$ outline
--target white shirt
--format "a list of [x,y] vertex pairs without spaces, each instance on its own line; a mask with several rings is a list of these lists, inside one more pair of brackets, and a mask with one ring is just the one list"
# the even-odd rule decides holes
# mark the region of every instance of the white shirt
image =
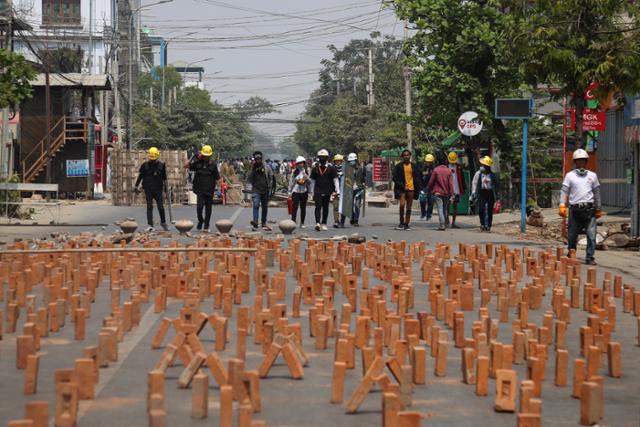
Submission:
[[584,176],[579,175],[576,170],[573,170],[565,176],[563,183],[563,188],[567,190],[570,205],[585,203],[594,203],[594,197],[593,190],[601,185],[600,184],[596,174],[588,170]]
[[460,189],[458,181],[457,168],[457,164],[449,164],[449,169],[451,170],[453,177],[453,184],[454,194],[456,195],[460,195]]

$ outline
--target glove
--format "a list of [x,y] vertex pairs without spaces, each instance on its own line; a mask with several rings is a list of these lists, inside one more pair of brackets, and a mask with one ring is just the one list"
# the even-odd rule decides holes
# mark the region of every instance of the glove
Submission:
[[595,214],[595,218],[597,219],[601,218],[604,214],[604,212],[600,209],[596,209]]
[[567,218],[568,212],[568,210],[565,204],[560,204],[559,209],[559,216],[564,217],[562,218]]

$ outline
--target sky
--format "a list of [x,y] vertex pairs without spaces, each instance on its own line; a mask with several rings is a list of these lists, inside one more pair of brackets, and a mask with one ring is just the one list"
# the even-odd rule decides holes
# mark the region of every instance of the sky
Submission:
[[[352,39],[368,37],[371,32],[379,31],[384,35],[402,36],[403,28],[392,9],[383,5],[381,0],[175,0],[169,3],[142,9],[142,24],[152,30],[152,34],[164,37],[168,42],[168,64],[178,61],[205,67],[204,82],[214,99],[225,106],[255,95],[268,99],[282,113],[268,117],[294,121],[304,109],[305,103],[311,92],[319,86],[318,77],[322,59],[331,58],[327,46],[332,44],[340,48]],[[261,123],[253,126],[277,139],[292,135],[296,125],[289,123]],[[158,0],[145,0],[142,5],[151,5]]]

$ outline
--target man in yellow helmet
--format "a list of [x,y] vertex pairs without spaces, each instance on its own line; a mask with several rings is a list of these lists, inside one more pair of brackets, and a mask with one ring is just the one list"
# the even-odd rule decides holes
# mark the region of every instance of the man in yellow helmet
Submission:
[[478,207],[478,214],[480,219],[481,231],[486,232],[491,232],[492,222],[495,202],[500,200],[500,185],[498,177],[491,170],[493,162],[489,156],[485,156],[480,159],[481,166],[472,179],[471,200],[477,201]]
[[[459,200],[460,202],[460,196],[466,191],[464,179],[461,166],[458,163],[458,156],[455,151],[451,151],[448,155],[449,168],[453,177],[453,196],[451,200],[451,206],[448,212],[452,215],[451,228],[459,228],[456,224],[456,220]],[[447,227],[449,224],[449,219],[447,215],[446,222]]]
[[145,192],[147,207],[147,218],[148,226],[147,231],[154,231],[153,212],[153,203],[154,199],[158,208],[162,228],[167,232],[168,228],[165,218],[165,212],[163,204],[163,191],[166,185],[167,177],[165,164],[159,160],[160,152],[156,147],[151,147],[148,151],[148,160],[143,163],[140,167],[138,177],[135,184],[135,192],[138,193],[140,182]]
[[204,145],[199,153],[186,163],[185,167],[194,172],[193,183],[193,191],[197,197],[197,220],[198,218],[197,230],[201,230],[208,233],[210,226],[210,221],[212,213],[213,197],[215,192],[216,184],[220,177],[216,162],[213,158],[213,148],[209,145]]

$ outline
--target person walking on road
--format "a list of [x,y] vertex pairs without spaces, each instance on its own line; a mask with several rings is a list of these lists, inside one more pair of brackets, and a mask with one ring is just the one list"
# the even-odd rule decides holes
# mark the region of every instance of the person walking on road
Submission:
[[306,166],[306,159],[302,156],[298,156],[296,159],[296,166],[290,175],[288,190],[289,195],[292,199],[293,208],[292,213],[292,220],[296,222],[298,209],[300,209],[300,228],[305,228],[306,209],[311,183],[310,176]]
[[263,155],[261,151],[256,151],[252,154],[254,160],[248,175],[248,181],[252,186],[253,218],[250,223],[254,229],[258,228],[258,223],[260,208],[263,208],[260,216],[262,229],[269,232],[272,228],[267,224],[268,205],[273,183],[273,171],[271,167],[263,163]]
[[479,219],[480,219],[481,231],[486,232],[491,232],[494,209],[495,204],[500,201],[500,187],[499,178],[491,170],[493,162],[490,156],[484,156],[480,161],[481,166],[472,179],[471,200],[477,203]]
[[358,161],[357,153],[350,153],[347,158],[347,161],[354,170],[353,187],[353,209],[350,222],[351,226],[359,227],[359,220],[362,202],[365,194],[366,188],[365,169]]
[[425,157],[425,164],[421,171],[421,185],[422,189],[419,195],[419,200],[421,211],[421,219],[423,220],[430,221],[432,216],[433,208],[433,197],[428,188],[428,183],[432,173],[433,174],[435,157],[431,154],[427,154]]
[[166,167],[164,163],[159,161],[160,151],[155,147],[151,147],[148,151],[148,160],[143,163],[140,167],[138,176],[135,185],[135,192],[139,193],[139,187],[141,183],[145,193],[147,208],[147,218],[148,226],[147,231],[154,231],[153,210],[153,201],[155,200],[159,213],[162,230],[168,231],[168,227],[166,223],[164,206],[163,205],[163,191],[166,187],[167,183]]
[[368,189],[369,188],[373,188],[373,163],[370,161],[368,161],[365,167],[366,179]]
[[213,148],[209,145],[205,145],[198,154],[186,163],[185,167],[194,172],[193,183],[193,191],[197,197],[197,220],[198,218],[197,230],[205,232],[209,232],[213,201],[213,196],[215,193],[216,185],[220,177],[219,171],[216,162],[213,158]]
[[[333,195],[331,200],[333,209],[334,224],[333,225],[334,228],[344,228],[345,219],[345,215],[339,213],[340,197]],[[343,164],[344,160],[344,156],[341,154],[335,154],[333,160],[333,165],[335,168],[338,178],[338,189],[342,188],[342,185],[344,178]]]
[[400,222],[396,229],[399,230],[410,230],[410,222],[412,205],[416,191],[420,192],[421,175],[420,171],[416,164],[411,162],[411,152],[405,148],[402,153],[402,161],[395,166],[393,171],[394,193],[395,198],[399,200],[399,210]]
[[332,196],[337,197],[340,193],[338,175],[334,166],[328,163],[328,150],[322,149],[317,153],[318,162],[313,168],[310,176],[312,183],[312,189],[311,191],[315,205],[315,209],[316,231],[327,230],[327,221],[329,213],[329,204]]
[[[458,157],[457,152],[453,151],[448,154],[448,159],[449,167],[452,173],[453,181],[453,195],[449,212],[452,217],[451,228],[459,228],[456,224],[458,205],[461,195],[466,191],[464,179],[461,166],[458,163]],[[449,226],[449,215],[446,218],[446,225]]]
[[434,197],[438,209],[439,219],[439,226],[438,230],[442,231],[445,230],[447,225],[446,220],[448,217],[448,206],[450,201],[453,197],[454,192],[452,172],[447,165],[447,160],[444,153],[439,153],[438,158],[439,165],[433,171],[428,183],[428,189]]
[[601,206],[600,184],[596,174],[586,169],[589,156],[584,149],[576,149],[573,154],[575,169],[566,174],[563,181],[560,200],[559,215],[568,219],[568,251],[576,250],[578,235],[586,232],[587,242],[585,263],[589,265],[596,265],[595,256],[596,236],[597,228],[596,219],[600,218],[603,214]]

